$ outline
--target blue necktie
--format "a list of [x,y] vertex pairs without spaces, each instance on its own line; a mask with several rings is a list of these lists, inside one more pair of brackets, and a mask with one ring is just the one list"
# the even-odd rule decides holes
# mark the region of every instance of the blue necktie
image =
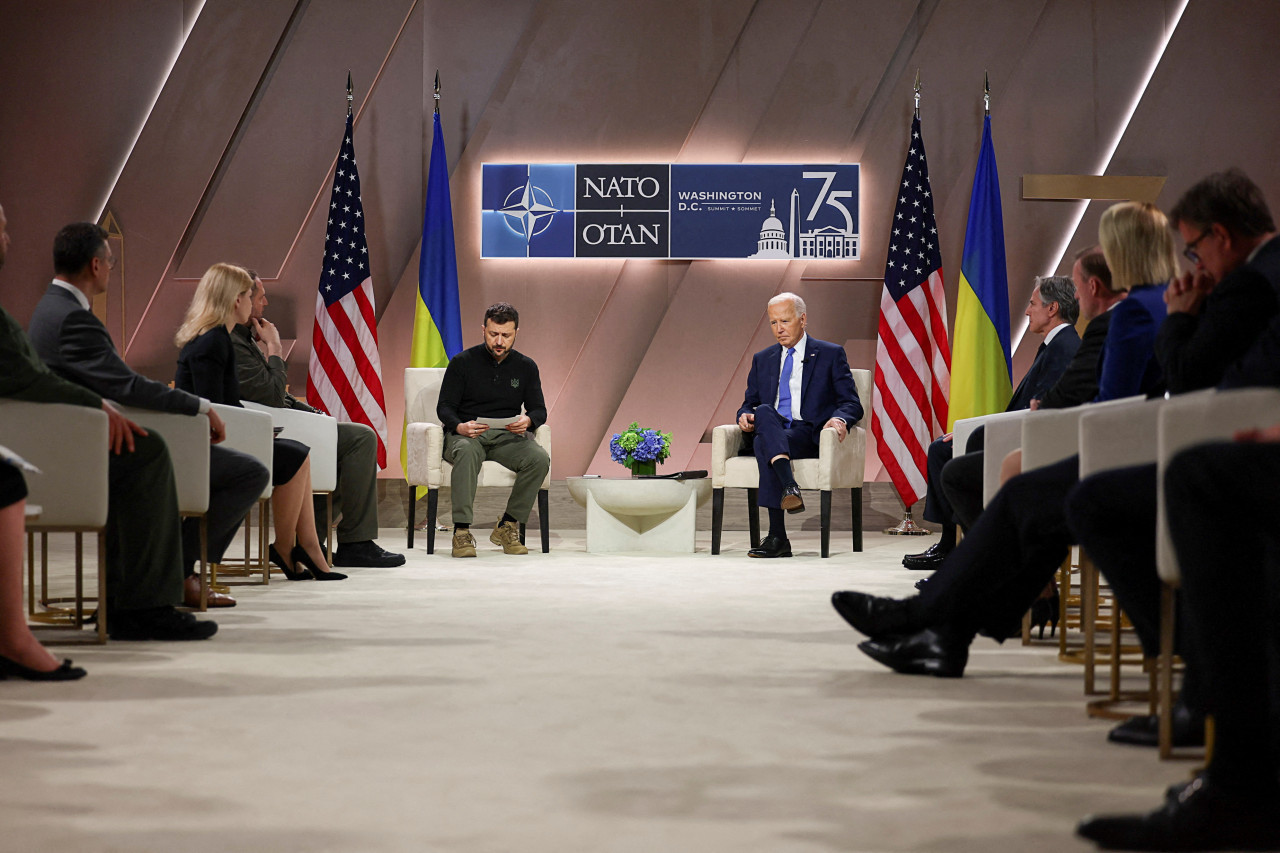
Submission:
[[792,403],[790,384],[793,367],[794,348],[789,348],[782,367],[779,388],[779,400],[778,411],[789,422],[793,420]]

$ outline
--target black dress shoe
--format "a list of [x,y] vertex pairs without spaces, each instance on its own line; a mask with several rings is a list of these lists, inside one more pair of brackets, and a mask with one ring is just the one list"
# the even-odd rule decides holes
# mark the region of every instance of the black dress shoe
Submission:
[[406,561],[405,555],[386,551],[371,540],[359,542],[341,543],[333,556],[331,565],[343,567],[358,567],[379,568],[394,567],[404,565]]
[[59,667],[51,671],[42,671],[29,668],[6,657],[0,656],[0,681],[13,676],[30,681],[64,681],[77,680],[84,677],[88,673],[82,668],[73,666],[71,659],[64,659]]
[[296,561],[293,569],[289,568],[285,563],[282,557],[274,547],[274,545],[269,545],[269,558],[270,562],[280,568],[288,580],[292,581],[309,580],[313,578],[310,572],[306,567],[299,569]]
[[108,621],[108,632],[111,639],[125,641],[157,640],[162,641],[191,641],[207,639],[216,633],[218,627],[215,622],[197,620],[192,614],[180,611],[171,606],[146,609],[111,612]]
[[872,638],[912,633],[925,627],[913,613],[911,599],[901,600],[871,595],[853,591],[839,591],[832,594],[831,602],[833,607],[846,622],[856,630]]
[[789,541],[785,538],[773,536],[766,536],[759,546],[748,551],[748,556],[755,558],[770,558],[791,557],[792,553]]
[[932,675],[937,677],[954,678],[961,677],[967,662],[968,643],[951,640],[932,629],[926,628],[912,634],[867,640],[859,644],[858,648],[873,659],[899,673]]
[[783,488],[780,504],[781,508],[787,512],[793,514],[803,512],[805,507],[799,486],[793,483]]
[[[1159,715],[1143,715],[1133,717],[1111,729],[1107,738],[1110,742],[1157,748],[1159,739]],[[1176,747],[1203,747],[1205,743],[1205,722],[1202,715],[1193,714],[1183,703],[1177,702],[1172,707],[1172,745]]]
[[1143,851],[1201,851],[1234,850],[1263,851],[1280,850],[1280,814],[1275,807],[1280,791],[1273,789],[1261,791],[1248,786],[1238,793],[1225,791],[1202,773],[1154,812],[1143,815],[1115,815],[1085,818],[1077,827],[1077,834],[1096,843],[1104,849]]
[[908,569],[933,571],[940,567],[952,549],[951,547],[944,548],[941,543],[936,543],[925,551],[917,554],[903,556],[902,564]]
[[305,565],[313,579],[321,581],[334,581],[347,579],[347,575],[340,572],[321,570],[314,562],[301,546],[295,546],[291,555],[296,565]]

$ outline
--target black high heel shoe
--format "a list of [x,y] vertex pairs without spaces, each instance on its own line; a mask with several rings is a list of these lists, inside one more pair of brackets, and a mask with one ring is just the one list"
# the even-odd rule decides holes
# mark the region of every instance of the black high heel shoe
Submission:
[[77,680],[84,677],[87,673],[85,669],[73,666],[71,659],[64,659],[57,669],[50,671],[41,671],[29,668],[10,659],[0,656],[0,680],[4,680],[10,677],[15,677],[31,681],[66,681]]
[[279,553],[274,547],[274,545],[269,545],[269,558],[270,562],[280,568],[288,580],[293,581],[309,580],[313,578],[312,573],[306,568],[299,570],[296,569],[298,561],[296,555],[296,548],[294,554],[295,569],[291,569],[287,566]]
[[1038,638],[1043,640],[1046,624],[1050,626],[1050,638],[1054,637],[1060,616],[1060,595],[1056,591],[1050,598],[1039,598],[1033,604],[1031,610],[1031,625],[1039,629]]
[[300,564],[307,566],[313,579],[324,581],[334,581],[347,579],[348,575],[338,572],[319,569],[301,546],[295,546],[291,554],[296,566]]

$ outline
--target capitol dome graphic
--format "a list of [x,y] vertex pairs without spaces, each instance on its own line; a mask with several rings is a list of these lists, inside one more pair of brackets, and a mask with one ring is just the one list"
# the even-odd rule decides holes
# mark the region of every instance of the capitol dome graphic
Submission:
[[797,234],[798,206],[798,192],[793,190],[790,201],[790,230],[785,229],[781,220],[777,218],[774,199],[770,205],[770,215],[763,222],[757,242],[757,252],[749,255],[749,259],[788,259],[857,258],[859,237],[851,228],[844,229],[828,226]]

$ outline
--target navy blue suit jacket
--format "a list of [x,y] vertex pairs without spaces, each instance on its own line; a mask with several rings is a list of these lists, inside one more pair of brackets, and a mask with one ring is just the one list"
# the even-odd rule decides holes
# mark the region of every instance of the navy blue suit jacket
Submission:
[[1043,350],[1039,352],[1014,393],[1006,411],[1013,411],[1030,408],[1031,399],[1039,399],[1045,396],[1061,377],[1074,357],[1081,344],[1081,339],[1073,326],[1068,325],[1056,334],[1053,339]]
[[[839,417],[851,426],[863,417],[863,410],[843,347],[811,337],[806,341],[806,353],[802,366],[801,405],[800,419],[820,427],[833,417]],[[762,404],[772,405],[777,396],[783,348],[777,343],[754,355],[744,402],[737,414],[754,413],[756,407]]]

